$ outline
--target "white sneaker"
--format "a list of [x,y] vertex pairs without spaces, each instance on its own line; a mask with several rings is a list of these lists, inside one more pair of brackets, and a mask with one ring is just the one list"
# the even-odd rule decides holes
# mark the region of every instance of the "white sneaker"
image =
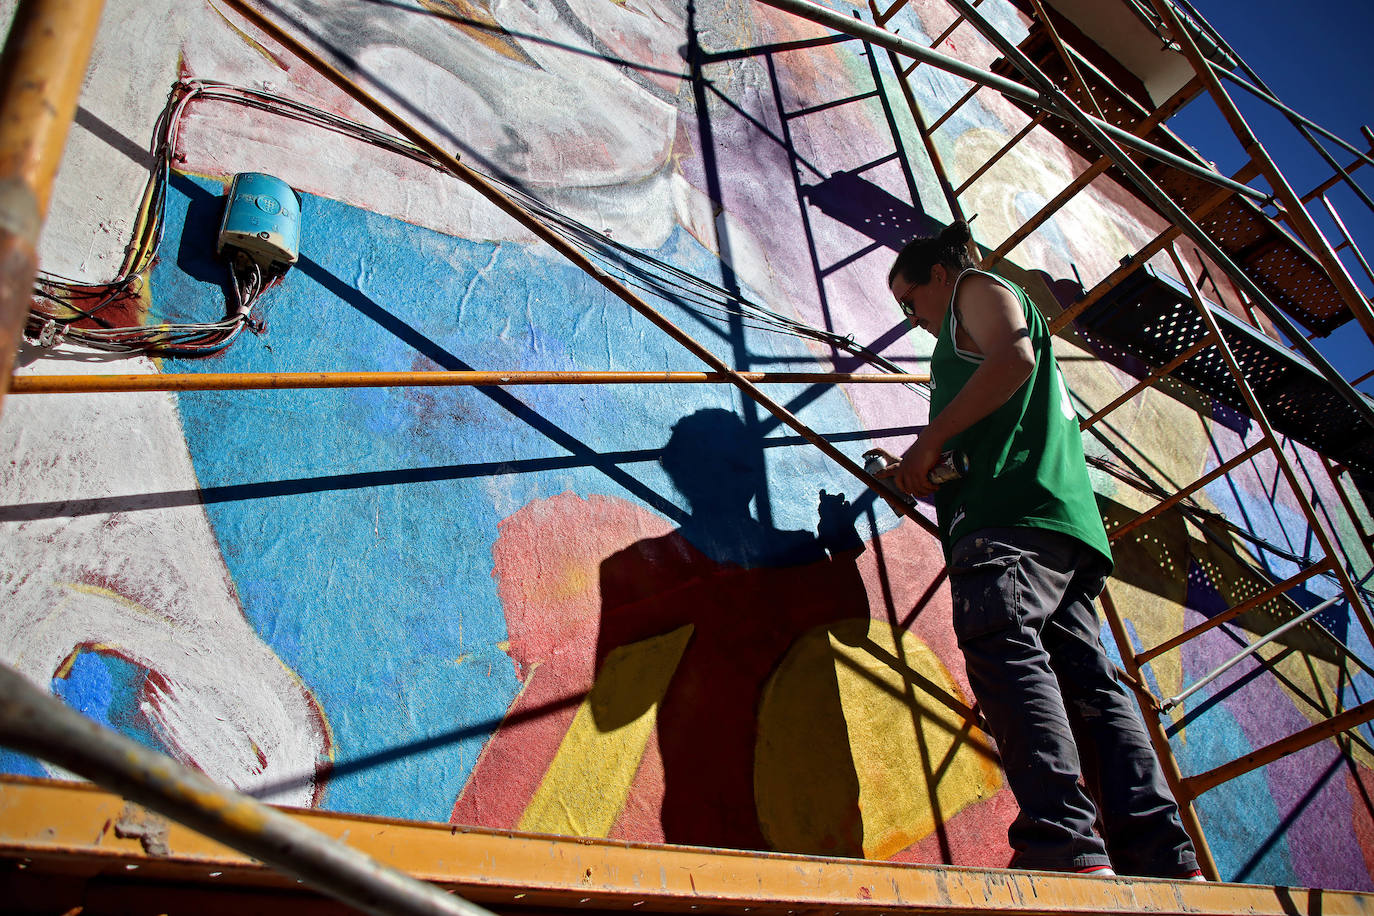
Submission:
[[1116,874],[1110,865],[1098,865],[1085,867],[1074,870],[1076,874],[1088,875],[1096,877],[1116,877]]

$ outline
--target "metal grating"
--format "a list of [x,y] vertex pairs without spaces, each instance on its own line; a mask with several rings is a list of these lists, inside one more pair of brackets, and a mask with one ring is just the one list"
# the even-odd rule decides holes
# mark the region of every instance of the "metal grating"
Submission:
[[[1223,334],[1276,431],[1346,465],[1361,475],[1374,475],[1374,431],[1315,368],[1299,356],[1222,310],[1211,308]],[[1139,372],[1139,361],[1153,367],[1162,366],[1206,336],[1206,328],[1186,290],[1146,266],[1139,269],[1077,318],[1080,328],[1098,350],[1099,357],[1128,371]],[[1245,415],[1250,412],[1220,350],[1213,345],[1185,363],[1170,375]]]
[[[1276,306],[1310,332],[1323,337],[1353,318],[1352,312],[1319,262],[1304,246],[1248,199],[1232,196],[1199,221],[1200,227],[1252,278]],[[1089,63],[1079,56],[1079,68],[1106,118],[1117,126],[1131,131],[1149,115],[1137,99],[1147,98],[1142,87],[1135,88],[1135,78],[1121,71],[1109,75],[1110,59]],[[1054,49],[1045,27],[1036,19],[1019,48],[1086,113],[1094,110]],[[1146,172],[1184,211],[1191,213],[1218,192],[1217,185],[1146,158],[1139,161]],[[1061,141],[1090,163],[1102,155],[1072,124],[1057,117],[1048,117],[1043,125]],[[1199,155],[1165,128],[1155,128],[1145,139],[1178,156],[1205,164]],[[1114,166],[1104,173],[1153,209],[1154,205]],[[1020,75],[1006,59],[998,59],[990,69],[1002,76],[1021,81]],[[1027,105],[1015,103],[1032,114]],[[1093,46],[1099,57],[1106,54]]]
[[[1197,223],[1255,282],[1275,305],[1308,330],[1319,335],[1326,335],[1352,318],[1352,313],[1322,266],[1305,247],[1248,200],[1233,195]],[[1217,188],[1203,180],[1156,163],[1144,166],[1148,174],[1186,211],[1191,211],[1216,193]]]

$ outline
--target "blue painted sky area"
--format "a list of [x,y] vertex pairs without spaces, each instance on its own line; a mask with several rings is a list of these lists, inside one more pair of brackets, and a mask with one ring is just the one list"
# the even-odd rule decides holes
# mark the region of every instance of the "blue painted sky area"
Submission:
[[[1369,79],[1371,44],[1374,39],[1374,5],[1366,0],[1324,0],[1314,3],[1295,3],[1290,0],[1192,0],[1196,8],[1283,103],[1367,153],[1370,145],[1361,133],[1361,125],[1374,125],[1374,83]],[[1294,190],[1301,196],[1331,176],[1333,171],[1281,113],[1233,84],[1225,84],[1265,148],[1280,166]],[[1204,95],[1170,121],[1170,126],[1227,174],[1233,174],[1248,158],[1210,99]],[[1349,380],[1374,369],[1374,345],[1353,320],[1315,345]],[[1367,259],[1374,257],[1374,214],[1349,188],[1335,188],[1328,195]],[[1356,283],[1367,296],[1374,292],[1374,284],[1346,251],[1341,256]],[[1317,201],[1311,210],[1333,245],[1339,241],[1334,224]],[[1370,197],[1374,198],[1374,165],[1353,174]],[[1349,166],[1356,156],[1327,140],[1326,148],[1343,168]],[[1374,379],[1357,386],[1374,396]]]
[[[738,409],[738,397],[726,386],[550,387],[185,393],[178,406],[207,510],[247,617],[263,638],[318,697],[332,731],[339,771],[322,802],[328,809],[445,821],[480,749],[520,687],[501,643],[508,635],[493,575],[492,549],[501,520],[531,501],[564,493],[608,495],[638,503],[679,523],[687,509],[657,462],[674,421],[706,406]],[[692,356],[573,266],[541,246],[466,242],[322,198],[304,199],[301,262],[261,302],[267,333],[243,336],[217,358],[167,362],[168,372],[654,369],[696,368]],[[177,177],[173,180],[167,208],[167,238],[182,240],[174,258],[168,250],[153,279],[155,311],[209,316],[223,310],[222,267],[212,255],[223,190],[219,184]],[[857,496],[860,486],[811,447],[766,423],[770,523],[780,529],[814,530],[819,489]],[[692,312],[670,307],[670,317],[726,358],[741,344],[758,364],[808,355],[796,339],[752,332],[744,339]],[[769,389],[821,432],[854,435],[858,426],[846,399],[835,389]],[[720,267],[681,231],[656,256],[708,278]],[[860,434],[844,445],[856,457],[869,445]],[[568,535],[575,538],[578,519],[568,518]]]

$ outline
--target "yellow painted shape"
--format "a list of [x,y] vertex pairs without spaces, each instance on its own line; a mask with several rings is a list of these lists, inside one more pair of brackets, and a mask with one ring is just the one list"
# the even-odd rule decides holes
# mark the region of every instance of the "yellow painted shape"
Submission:
[[579,556],[567,560],[541,576],[542,600],[560,605],[594,594],[599,582],[598,578],[599,570],[597,566],[589,563]]
[[1000,769],[988,751],[989,740],[948,705],[948,699],[969,703],[941,661],[923,642],[907,632],[900,637],[884,622],[854,619],[811,631],[796,643],[767,686],[761,703],[755,785],[761,828],[776,849],[887,858],[932,833],[938,821],[945,822],[972,803],[993,796],[1003,784]]
[[540,784],[523,813],[518,828],[523,831],[606,838],[622,810],[654,726],[657,711],[694,629],[689,624],[665,634],[615,649],[609,653],[587,697],[580,706]]

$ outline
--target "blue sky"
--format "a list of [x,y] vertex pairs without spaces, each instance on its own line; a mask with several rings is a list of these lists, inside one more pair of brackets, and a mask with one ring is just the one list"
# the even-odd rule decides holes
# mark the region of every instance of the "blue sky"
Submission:
[[[1318,0],[1302,3],[1291,0],[1192,0],[1193,4],[1284,103],[1363,150],[1369,149],[1359,129],[1362,124],[1374,126],[1374,90],[1369,59],[1374,49],[1374,4],[1367,0]],[[1258,136],[1300,196],[1331,176],[1332,170],[1280,114],[1240,89],[1231,93]],[[1245,163],[1245,154],[1210,99],[1204,95],[1171,120],[1170,126],[1228,175]],[[1316,345],[1349,380],[1374,368],[1374,345],[1353,320]],[[1368,259],[1374,258],[1374,214],[1348,189],[1340,186],[1328,195]],[[1367,295],[1374,291],[1374,285],[1347,252],[1343,258],[1356,283]],[[1374,197],[1374,165],[1354,174],[1368,194]],[[1352,154],[1329,143],[1327,148],[1343,167],[1355,159]],[[1337,239],[1333,224],[1323,215],[1317,220],[1330,239]],[[1374,397],[1373,378],[1357,387]]]

